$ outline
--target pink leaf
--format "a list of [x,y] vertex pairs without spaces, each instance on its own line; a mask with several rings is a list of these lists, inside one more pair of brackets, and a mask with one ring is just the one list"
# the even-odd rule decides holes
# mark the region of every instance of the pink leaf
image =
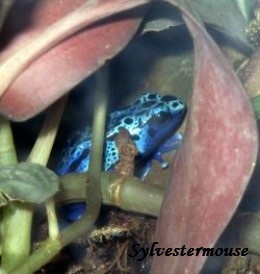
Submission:
[[[195,52],[195,76],[193,94],[189,111],[184,143],[178,153],[174,163],[174,169],[171,184],[169,184],[159,218],[157,231],[159,246],[163,247],[180,248],[184,245],[188,248],[213,247],[235,211],[249,181],[256,160],[258,141],[255,118],[247,96],[229,64],[215,43],[191,15],[185,12],[185,20],[194,40]],[[152,273],[199,273],[207,257],[201,256],[162,256],[154,257]]]
[[[145,9],[132,10],[111,19],[111,15],[123,10],[128,10],[150,0],[138,0],[134,2],[127,0],[100,0],[98,4],[94,1],[79,0],[75,1],[67,0],[62,1],[56,0],[44,0],[37,3],[31,14],[28,10],[19,10],[23,5],[14,6],[15,13],[8,18],[5,27],[8,38],[12,39],[0,54],[1,61],[0,68],[1,79],[0,88],[0,95],[4,93],[0,101],[0,111],[13,120],[23,120],[31,117],[40,112],[101,66],[108,59],[112,57],[122,49],[135,32]],[[12,37],[15,29],[15,24],[21,15],[27,12],[30,24],[25,30]],[[98,24],[97,22],[107,17],[110,19]]]

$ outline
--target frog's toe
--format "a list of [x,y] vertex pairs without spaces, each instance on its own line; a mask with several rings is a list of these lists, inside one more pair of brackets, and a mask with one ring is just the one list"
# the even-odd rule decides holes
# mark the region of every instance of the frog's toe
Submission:
[[162,156],[161,152],[157,152],[154,156],[153,158],[159,163],[162,169],[168,168],[169,167],[169,163],[165,160],[162,158]]
[[135,176],[136,176],[142,180],[144,180],[147,175],[148,175],[151,170],[152,163],[150,159],[149,161],[144,162],[138,165],[137,169],[135,171]]

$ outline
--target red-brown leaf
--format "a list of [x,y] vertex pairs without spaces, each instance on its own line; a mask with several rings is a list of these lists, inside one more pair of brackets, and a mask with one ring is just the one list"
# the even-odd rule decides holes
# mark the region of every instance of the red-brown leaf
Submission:
[[[185,19],[194,40],[195,50],[195,79],[192,100],[188,115],[187,126],[183,145],[177,154],[171,183],[168,187],[158,223],[158,231],[157,231],[159,246],[164,247],[178,248],[184,245],[188,248],[213,247],[216,241],[230,220],[242,196],[250,178],[256,159],[258,142],[255,118],[248,99],[240,83],[234,74],[232,69],[215,43],[190,15],[186,14]],[[199,273],[207,256],[161,256],[154,257],[152,273]]]
[[[83,0],[78,0],[74,1],[68,0],[61,1],[57,0],[42,0],[44,1],[34,2],[35,7],[32,11],[26,10],[20,10],[23,6],[19,0],[14,7],[14,13],[10,15],[5,25],[5,32],[1,35],[6,34],[10,40],[0,55],[2,61],[0,67],[3,87],[0,92],[1,93],[9,86],[0,100],[0,111],[13,120],[23,120],[31,117],[44,109],[64,94],[103,64],[108,59],[112,57],[122,49],[132,36],[136,30],[140,22],[141,17],[144,13],[144,9],[129,11],[118,17],[88,28],[83,31],[78,32],[84,25],[84,18],[88,12],[81,12],[80,27],[71,26],[70,37],[54,47],[58,40],[41,47],[35,54],[34,44],[26,51],[15,59],[14,56],[26,48],[29,39],[33,44],[37,36],[45,31],[49,25],[50,26],[83,5],[87,1]],[[120,1],[110,0],[101,0],[99,4],[89,11],[97,14],[97,18],[110,14],[123,9],[127,6],[132,6],[137,4],[127,0]],[[29,24],[27,28],[13,36],[16,26],[16,22]],[[29,21],[19,22],[21,16]],[[62,39],[67,38],[68,32],[66,32]],[[46,36],[41,36],[43,43]],[[32,56],[29,56],[31,51],[33,52]],[[96,20],[95,15],[92,22]],[[31,63],[27,70],[28,63]],[[14,61],[8,63],[12,59]],[[9,80],[4,83],[7,78]],[[10,85],[13,80],[16,80]]]

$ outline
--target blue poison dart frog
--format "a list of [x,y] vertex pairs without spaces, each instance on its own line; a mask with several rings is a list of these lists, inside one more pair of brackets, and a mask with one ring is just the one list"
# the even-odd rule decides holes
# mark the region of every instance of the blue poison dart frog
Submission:
[[[154,93],[146,93],[135,100],[132,105],[113,112],[109,114],[108,130],[106,134],[103,169],[106,171],[112,171],[120,156],[116,146],[115,140],[120,128],[124,127],[128,130],[134,143],[138,151],[136,166],[141,165],[142,172],[139,177],[144,178],[148,173],[150,169],[152,159],[157,160],[164,169],[168,164],[162,158],[162,154],[179,147],[182,137],[176,131],[184,119],[186,111],[186,105],[178,98],[171,95],[161,95]],[[64,175],[73,172],[84,172],[88,170],[91,145],[91,140],[92,134],[90,127],[78,132],[71,138],[60,163],[56,171],[57,175]],[[82,203],[70,204],[66,215],[70,221],[74,221],[82,216],[85,208]]]

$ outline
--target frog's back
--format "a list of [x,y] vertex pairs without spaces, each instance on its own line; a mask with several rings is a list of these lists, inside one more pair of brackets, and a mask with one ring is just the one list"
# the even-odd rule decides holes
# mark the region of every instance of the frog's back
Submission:
[[[186,108],[183,102],[178,97],[167,95],[160,95],[153,93],[146,93],[135,100],[133,104],[120,110],[112,112],[109,116],[108,130],[106,134],[104,161],[104,167],[105,171],[113,169],[114,165],[119,161],[119,154],[115,142],[115,138],[121,128],[126,128],[129,132],[133,140],[140,155],[145,158],[148,155],[162,142],[171,134],[173,134],[179,126],[185,116]],[[88,129],[77,134],[78,138],[74,139],[74,142],[67,148],[57,171],[58,174],[63,175],[70,172],[82,172],[87,171],[89,162],[89,154],[91,147],[91,136],[92,136],[90,128],[86,128]]]
[[129,132],[140,154],[145,155],[149,154],[157,145],[166,139],[169,135],[174,133],[183,120],[186,112],[186,105],[178,98],[171,95],[161,95],[154,93],[146,93],[140,97],[130,106],[124,109],[123,114],[121,110],[111,113],[107,136],[110,140],[118,134],[120,128],[126,128]]

